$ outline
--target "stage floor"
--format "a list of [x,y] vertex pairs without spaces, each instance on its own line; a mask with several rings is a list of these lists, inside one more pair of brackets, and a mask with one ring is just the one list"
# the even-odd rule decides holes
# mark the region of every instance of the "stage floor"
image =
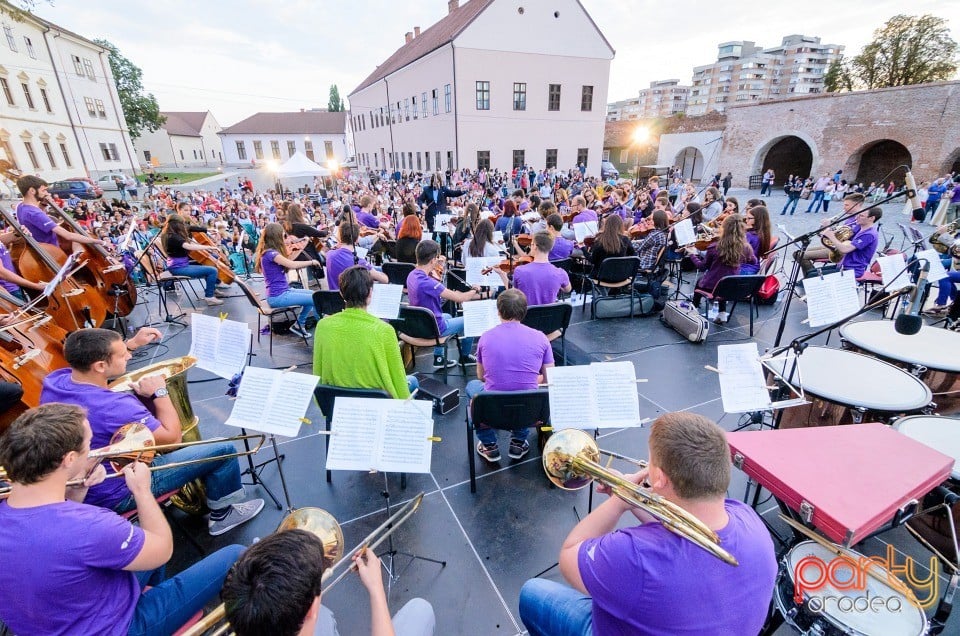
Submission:
[[[436,635],[524,634],[518,614],[518,593],[525,580],[554,564],[564,537],[587,510],[588,491],[568,492],[551,487],[543,473],[536,448],[521,462],[506,457],[494,468],[478,458],[477,494],[470,494],[464,420],[466,400],[462,394],[460,407],[447,415],[435,415],[435,433],[443,441],[434,445],[431,474],[409,475],[406,491],[401,491],[398,475],[388,476],[394,506],[424,491],[423,508],[393,535],[395,549],[445,561],[447,566],[397,557],[398,580],[390,587],[389,603],[394,612],[413,596],[430,600],[437,614]],[[641,416],[653,418],[666,411],[689,410],[711,417],[729,431],[739,426],[739,416],[723,414],[717,376],[703,365],[716,365],[718,344],[750,341],[748,305],[740,305],[727,326],[713,326],[705,344],[690,344],[655,317],[590,321],[577,303],[567,338],[567,363],[580,364],[595,361],[630,360],[636,367],[638,377],[650,380],[639,385]],[[307,414],[313,424],[303,426],[298,437],[280,442],[293,507],[319,506],[333,514],[342,525],[348,547],[355,545],[386,517],[383,475],[335,471],[331,485],[324,481],[323,417],[313,404]],[[223,424],[233,404],[224,394],[228,382],[197,368],[189,372],[189,393],[204,439],[239,432]],[[207,551],[231,543],[249,544],[275,530],[284,516],[259,487],[250,487],[251,495],[268,499],[268,505],[255,520],[222,537],[209,537],[204,520],[183,516],[183,524]],[[369,607],[358,579],[351,576],[322,599],[335,613],[341,634],[361,634],[369,631]],[[253,366],[283,368],[296,364],[298,372],[311,373],[311,351],[295,336],[275,336],[273,355],[268,352],[268,334],[254,345]],[[187,354],[190,346],[190,329],[160,322],[163,342],[136,354],[128,369]],[[929,556],[909,534],[899,528],[856,548],[867,554],[885,554],[887,541],[903,553],[927,564]],[[604,430],[600,447],[646,459],[647,429]],[[760,308],[753,338],[763,351],[774,343],[781,304]],[[211,316],[224,311],[229,319],[249,322],[255,329],[257,313],[241,295],[219,307],[202,310]],[[174,573],[196,560],[198,554],[180,535],[170,569]],[[132,326],[160,320],[155,294],[129,317]],[[786,326],[785,341],[808,330],[801,323],[806,309],[795,301]],[[786,536],[785,525],[777,519],[777,507],[765,491],[760,508],[768,522]],[[744,498],[746,475],[734,469],[729,498]],[[264,471],[263,481],[282,500],[281,484],[275,465]],[[419,371],[432,373],[430,352],[423,351],[416,362]],[[454,368],[446,382],[462,390],[466,379]],[[177,301],[190,312],[190,305],[182,294],[168,296],[171,312]],[[953,616],[945,633],[960,633],[960,618]],[[261,462],[273,455],[266,447],[256,459]],[[544,576],[561,580],[556,567]],[[839,347],[839,336],[835,333],[828,344]],[[777,634],[793,633],[784,626]]]

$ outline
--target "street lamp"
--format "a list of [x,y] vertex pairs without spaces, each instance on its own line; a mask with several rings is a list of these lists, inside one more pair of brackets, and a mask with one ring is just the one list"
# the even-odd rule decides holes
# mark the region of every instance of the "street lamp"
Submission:
[[650,132],[648,128],[644,126],[638,126],[634,131],[632,136],[634,144],[637,146],[635,160],[635,180],[636,178],[635,188],[639,189],[639,168],[640,150],[639,146],[646,142],[649,138]]
[[333,178],[335,195],[339,199],[339,190],[338,186],[339,174],[339,162],[334,158],[332,158],[327,161],[327,166],[330,171]]

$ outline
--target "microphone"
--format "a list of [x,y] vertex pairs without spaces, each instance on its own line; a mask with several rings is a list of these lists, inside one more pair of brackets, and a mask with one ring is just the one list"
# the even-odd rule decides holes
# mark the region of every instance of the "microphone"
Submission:
[[916,219],[922,220],[925,214],[917,193],[917,185],[912,173],[908,170],[905,175],[906,195],[913,210],[913,218]]
[[897,333],[905,335],[914,335],[919,332],[923,324],[922,318],[919,314],[920,306],[925,288],[927,284],[927,279],[930,269],[930,264],[928,260],[924,259],[924,265],[919,274],[916,285],[913,290],[909,303],[909,310],[898,315],[895,321],[895,329]]

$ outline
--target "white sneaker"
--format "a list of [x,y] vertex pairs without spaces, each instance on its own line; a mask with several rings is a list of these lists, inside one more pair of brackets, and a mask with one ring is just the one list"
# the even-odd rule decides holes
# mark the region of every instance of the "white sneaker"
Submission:
[[228,513],[223,519],[217,520],[210,519],[208,522],[208,531],[211,536],[218,536],[231,530],[255,517],[264,507],[264,499],[252,499],[246,502],[231,505]]
[[726,323],[729,319],[729,312],[722,311],[718,313],[716,318],[714,322],[717,324],[722,324]]
[[209,298],[204,298],[208,306],[216,306],[223,305],[224,301],[219,298],[215,297]]

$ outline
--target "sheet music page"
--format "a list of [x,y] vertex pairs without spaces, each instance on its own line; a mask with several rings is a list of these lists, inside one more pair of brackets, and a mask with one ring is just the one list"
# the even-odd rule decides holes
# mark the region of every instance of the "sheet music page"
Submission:
[[313,397],[313,391],[319,381],[319,377],[312,374],[278,370],[271,370],[279,375],[274,382],[269,405],[264,420],[254,429],[267,433],[289,437],[296,437]]
[[862,307],[859,294],[857,290],[856,275],[853,270],[847,270],[827,276],[831,279],[840,313],[838,320],[850,316]]
[[198,313],[194,313],[191,318],[191,346],[189,354],[197,359],[197,367],[213,372],[216,360],[220,326],[220,321],[218,317]]
[[376,466],[380,471],[415,473],[429,473],[431,464],[432,442],[429,438],[433,435],[432,403],[424,400],[380,400],[387,404],[382,441]]
[[574,234],[575,232],[575,238],[578,243],[582,243],[586,237],[597,235],[596,234],[598,230],[598,225],[596,221],[590,221],[586,222],[573,224]]
[[237,392],[237,398],[234,402],[232,411],[225,424],[231,426],[269,432],[262,428],[263,424],[268,420],[267,416],[273,385],[279,371],[264,368],[250,367],[245,372]]
[[61,284],[69,271],[75,266],[79,257],[77,253],[75,252],[70,254],[70,255],[51,280],[47,283],[42,292],[43,297],[50,297],[56,290],[57,286]]
[[691,244],[696,241],[696,237],[691,219],[687,218],[674,224],[673,227],[676,239],[679,246],[683,246]]
[[757,343],[743,343],[739,344],[718,346],[718,364],[721,394],[724,411],[728,413],[740,413],[768,409],[771,403],[759,357]]
[[452,218],[452,214],[437,214],[435,217],[435,228],[440,227],[444,227],[449,224]]
[[882,281],[888,292],[892,292],[911,285],[911,276],[907,273],[900,274],[906,269],[906,262],[903,254],[895,254],[877,257],[877,261],[881,270]]
[[220,322],[216,344],[214,364],[210,370],[223,378],[230,379],[244,368],[246,363],[252,335],[251,330],[247,324],[237,321],[216,319]]
[[818,277],[806,278],[803,283],[806,292],[809,326],[814,328],[830,324],[848,316],[860,309],[859,297],[856,290],[855,273],[851,270],[826,275],[822,279]]
[[553,367],[547,368],[548,389],[550,409],[550,425],[555,431],[569,428],[586,429],[595,429],[597,399],[595,381],[595,374],[590,365],[577,365],[575,366]]
[[366,248],[360,247],[359,245],[355,245],[354,250],[358,259],[365,259],[367,255],[369,250]]
[[500,321],[496,305],[496,300],[492,299],[473,301],[463,303],[464,333],[464,337],[479,337],[486,331],[498,325]]
[[[916,259],[925,259],[929,262],[930,266],[927,278],[927,284],[933,283],[948,277],[948,275],[940,259],[940,255],[933,248],[915,252]],[[920,261],[920,265],[923,266],[923,261]]]
[[503,232],[495,230],[492,237],[493,243],[499,246],[504,246],[504,239]]
[[491,272],[485,275],[481,274],[482,270],[489,267],[495,267],[501,262],[501,258],[497,256],[490,257],[465,257],[466,281],[468,285],[476,285],[492,287],[502,287],[502,281],[498,274]]
[[382,319],[394,319],[398,318],[403,288],[402,285],[375,283],[373,287],[371,304],[367,307],[367,311],[372,315]]
[[641,420],[635,368],[631,361],[610,362],[592,363],[589,367],[594,376],[596,400],[596,422],[596,428],[613,427],[619,428],[640,426]]
[[376,468],[377,454],[383,429],[384,407],[387,401],[374,398],[354,398],[336,397],[335,402],[334,413],[331,425],[332,434],[327,454],[325,469],[330,470],[345,470],[368,471]]

